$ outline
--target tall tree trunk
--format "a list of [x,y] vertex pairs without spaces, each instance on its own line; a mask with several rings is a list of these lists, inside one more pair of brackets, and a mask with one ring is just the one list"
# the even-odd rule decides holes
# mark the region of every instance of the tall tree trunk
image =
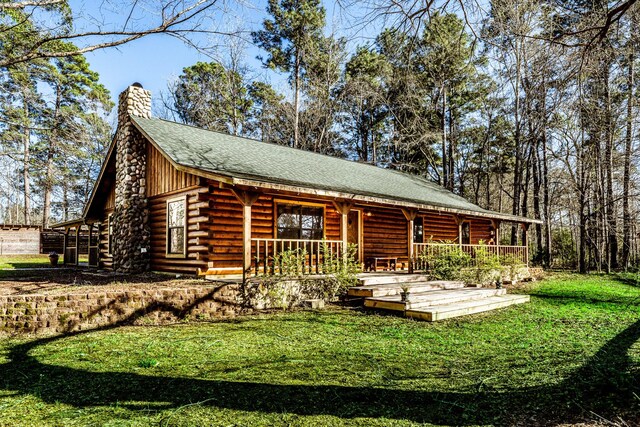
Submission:
[[47,155],[45,170],[44,195],[43,212],[43,228],[48,228],[51,214],[51,204],[54,179],[54,163],[56,147],[57,146],[56,142],[58,127],[58,122],[61,102],[60,89],[56,87],[56,98],[53,121],[54,125],[48,142]]
[[[447,156],[448,162],[448,178],[447,189],[453,192],[454,188],[454,178],[455,174],[454,159],[455,144],[454,125],[453,114],[449,106],[449,133],[448,152]],[[461,189],[460,195],[463,194]]]
[[24,207],[24,218],[25,224],[30,225],[31,223],[31,208],[30,204],[31,200],[31,190],[30,183],[31,185],[30,168],[30,140],[31,136],[29,108],[29,101],[26,89],[23,88],[23,108],[25,117],[25,121],[22,135],[23,141],[23,185]]
[[[521,59],[522,51],[517,45],[516,40],[516,69],[514,87],[514,114],[515,130],[514,134],[515,156],[515,161],[513,175],[513,193],[512,214],[517,216],[519,213],[522,177],[521,172],[522,149],[521,132],[521,121],[520,110],[521,106],[520,97],[521,71]],[[511,229],[511,245],[517,245],[518,237],[518,229],[517,225],[513,225]]]
[[634,62],[635,58],[633,50],[630,48],[628,62],[627,91],[627,106],[626,129],[624,159],[623,192],[623,238],[622,265],[625,270],[629,268],[630,264],[631,235],[632,229],[631,213],[629,200],[630,191],[631,158],[633,139],[633,122],[634,92],[633,90],[635,82],[634,73]]
[[299,130],[300,90],[300,81],[301,63],[300,52],[296,50],[295,64],[294,89],[294,143],[293,148],[299,148],[300,140]]
[[551,221],[549,189],[548,167],[547,150],[548,152],[546,128],[542,135],[542,175],[543,199],[544,223],[544,229],[545,237],[544,242],[545,243],[543,265],[548,268],[551,266],[551,246],[552,242],[551,229]]
[[442,132],[442,184],[445,188],[448,186],[449,180],[448,162],[447,155],[447,125],[446,120],[447,102],[447,98],[446,87],[443,86],[441,90],[442,96],[441,126]]
[[62,184],[63,196],[62,203],[63,221],[68,221],[69,219],[69,209],[68,184],[67,180],[63,180]]
[[48,228],[50,224],[51,204],[52,195],[53,179],[53,157],[54,151],[51,144],[48,150],[47,157],[45,173],[44,191],[43,212],[43,222],[42,224],[43,228]]
[[582,107],[581,116],[581,141],[577,148],[578,153],[577,158],[578,192],[579,206],[578,210],[579,222],[578,257],[578,271],[583,274],[587,272],[586,251],[587,253],[587,214],[586,210],[587,204],[587,184],[585,158],[585,140],[584,136],[585,130],[585,112]]
[[[522,200],[521,215],[527,218],[528,214],[528,200],[529,186],[531,178],[531,149],[530,149],[525,162],[525,178],[522,184]],[[522,229],[521,236],[521,243],[527,241],[527,229]]]
[[[539,153],[540,139],[536,136],[532,149],[533,194],[533,199],[534,219],[541,219],[540,195],[541,187],[541,165]],[[542,224],[536,224],[535,228],[536,232],[536,260],[540,262],[544,259],[543,239]]]
[[605,91],[606,111],[605,134],[605,154],[606,204],[607,238],[607,273],[618,267],[617,255],[618,251],[617,230],[617,223],[613,189],[613,151],[614,127],[611,103],[611,95],[609,87],[609,64],[606,62],[603,82]]

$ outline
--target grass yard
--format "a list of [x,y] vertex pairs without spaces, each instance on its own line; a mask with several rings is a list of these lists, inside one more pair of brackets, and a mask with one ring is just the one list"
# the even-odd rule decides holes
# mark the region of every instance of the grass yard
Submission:
[[482,425],[547,425],[606,422],[640,426],[640,288],[633,277],[564,275],[517,290],[532,294],[531,303],[491,313],[432,324],[355,309],[335,309],[319,312],[299,312],[254,316],[227,322],[182,324],[162,327],[124,327],[55,338],[0,338],[0,425],[215,426],[337,426]]
[[48,254],[41,254],[39,255],[0,255],[0,271],[8,269],[25,268],[29,268],[50,267],[50,264]]

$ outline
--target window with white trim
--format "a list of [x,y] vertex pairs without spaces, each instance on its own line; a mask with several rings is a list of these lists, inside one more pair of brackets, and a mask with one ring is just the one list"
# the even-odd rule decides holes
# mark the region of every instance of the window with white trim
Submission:
[[167,255],[178,256],[184,256],[186,252],[186,198],[181,198],[167,201]]

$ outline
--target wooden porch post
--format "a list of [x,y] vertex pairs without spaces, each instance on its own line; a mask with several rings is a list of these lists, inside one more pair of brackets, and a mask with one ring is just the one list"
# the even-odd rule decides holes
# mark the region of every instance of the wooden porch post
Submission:
[[525,223],[521,223],[521,226],[523,230],[522,239],[522,245],[524,246],[525,256],[525,262],[528,267],[529,261],[529,257],[528,238],[528,234],[529,224]]
[[340,231],[342,243],[342,251],[343,259],[346,263],[348,255],[348,215],[353,205],[348,202],[344,202],[334,201],[333,203],[336,209],[341,215],[341,220]]
[[236,189],[230,189],[243,206],[243,283],[246,279],[247,273],[250,273],[252,261],[251,259],[252,217],[252,210],[251,208],[253,204],[259,197],[259,193]]
[[414,272],[413,271],[414,253],[414,221],[417,215],[418,211],[415,209],[407,209],[403,208],[402,211],[407,221],[408,233],[408,268],[410,273]]
[[75,265],[79,267],[79,238],[81,226],[76,226],[75,228],[76,232],[75,239]]
[[63,265],[66,265],[68,260],[67,257],[68,236],[69,229],[65,227],[65,231],[63,241]]
[[463,218],[457,215],[455,215],[455,220],[458,226],[458,242],[459,248],[462,252],[462,232]]
[[87,253],[88,257],[87,266],[90,267],[92,266],[91,261],[92,243],[92,239],[93,223],[92,223],[88,225],[88,236],[87,249]]
[[498,220],[492,220],[492,226],[494,227],[494,231],[495,235],[494,236],[495,240],[496,252],[497,256],[500,256],[500,235],[499,231],[500,225],[500,221]]

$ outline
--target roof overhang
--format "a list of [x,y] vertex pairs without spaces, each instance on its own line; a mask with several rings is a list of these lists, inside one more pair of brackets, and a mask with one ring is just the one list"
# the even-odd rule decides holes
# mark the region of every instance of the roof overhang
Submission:
[[502,221],[533,224],[543,222],[540,220],[533,219],[494,212],[480,212],[443,206],[433,205],[401,200],[397,200],[386,198],[340,192],[336,191],[317,189],[246,179],[229,177],[234,185],[261,188],[265,188],[311,195],[363,202],[396,206],[400,208],[410,208],[435,211],[445,213],[477,217],[488,218]]

